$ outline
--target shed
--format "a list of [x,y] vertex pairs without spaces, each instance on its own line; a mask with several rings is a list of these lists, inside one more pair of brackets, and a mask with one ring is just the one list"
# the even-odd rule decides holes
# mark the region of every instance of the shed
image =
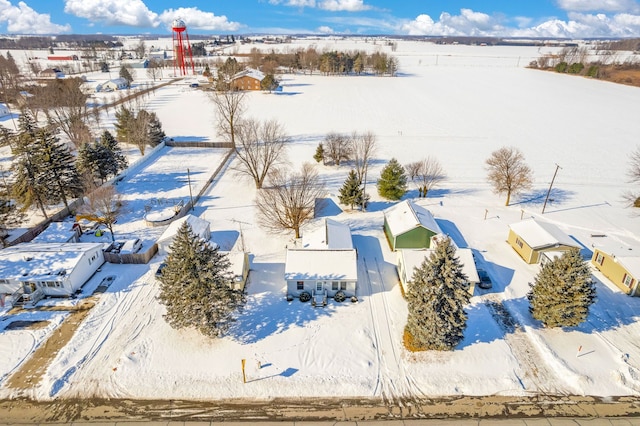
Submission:
[[46,229],[34,238],[31,242],[36,243],[65,243],[70,242],[77,243],[81,234],[81,229],[79,223],[69,222],[53,222],[48,225]]
[[617,287],[626,294],[633,296],[640,296],[640,287],[638,283],[640,279],[640,250],[629,247],[618,246],[606,248],[605,247],[595,248],[590,263]]
[[[401,249],[397,251],[397,269],[403,291],[406,293],[412,282],[414,270],[420,267],[425,260],[434,252],[434,249]],[[462,266],[462,271],[467,278],[468,288],[468,292],[473,295],[475,287],[480,281],[477,271],[473,254],[471,249],[465,248],[456,248],[456,254]]]
[[129,87],[129,84],[127,80],[123,78],[118,78],[105,81],[96,85],[95,90],[97,92],[113,91],[118,90],[123,90]]
[[580,248],[580,245],[568,235],[553,224],[533,218],[531,218],[511,225],[507,241],[526,263],[533,264],[540,262],[542,252],[552,251],[561,252],[569,250],[572,248]]
[[196,216],[190,214],[172,222],[157,241],[158,251],[159,255],[166,255],[171,251],[170,247],[176,234],[184,222],[186,222],[191,226],[193,233],[205,240],[210,240],[210,223],[207,221]]
[[439,227],[430,211],[412,201],[406,200],[384,210],[384,231],[390,246],[392,250],[403,249],[411,249],[430,248],[432,236],[443,233]]
[[99,243],[22,243],[17,245],[0,250],[0,293],[11,295],[19,293],[25,302],[34,302],[45,296],[72,296],[91,277],[104,262],[103,244]]

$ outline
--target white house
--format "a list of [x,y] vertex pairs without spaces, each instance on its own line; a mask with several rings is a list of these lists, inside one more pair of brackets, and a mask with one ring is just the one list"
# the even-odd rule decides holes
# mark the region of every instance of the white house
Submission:
[[81,229],[79,223],[69,222],[53,222],[48,225],[46,229],[35,237],[31,242],[34,243],[65,243],[70,242],[77,243],[81,234]]
[[183,223],[187,222],[191,226],[193,233],[208,241],[210,238],[210,223],[207,221],[196,216],[189,214],[172,222],[157,241],[158,251],[159,255],[166,255],[171,251],[170,248],[175,236]]
[[0,250],[0,293],[8,295],[22,292],[24,301],[33,303],[45,296],[60,296],[67,297],[73,295],[96,271],[104,263],[103,244],[99,243],[23,243]]
[[128,83],[126,79],[122,78],[116,78],[109,80],[105,81],[96,85],[95,90],[97,92],[104,92],[127,89]]
[[285,279],[287,283],[287,296],[292,297],[299,297],[303,301],[312,299],[317,304],[326,304],[326,297],[333,297],[337,300],[356,296],[358,274],[357,253],[353,245],[350,228],[346,224],[332,220],[326,219],[319,227],[303,232],[302,249],[288,249],[286,254],[285,269]]
[[[436,250],[432,249],[402,249],[397,251],[397,269],[403,291],[406,293],[412,282],[413,274],[415,269],[420,267],[424,261]],[[467,277],[468,289],[469,293],[473,295],[475,287],[480,281],[477,271],[473,254],[471,249],[465,248],[456,248],[456,254],[462,267],[463,274]]]

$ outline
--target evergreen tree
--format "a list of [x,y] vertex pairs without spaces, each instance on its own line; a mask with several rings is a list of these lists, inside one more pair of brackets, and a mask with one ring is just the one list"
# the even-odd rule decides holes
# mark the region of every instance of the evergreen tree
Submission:
[[126,66],[122,65],[119,72],[119,77],[125,79],[127,82],[127,88],[131,87],[131,84],[134,80],[129,70]]
[[104,183],[110,176],[115,176],[121,171],[126,169],[128,165],[128,161],[122,152],[117,141],[110,132],[105,130],[101,136],[99,141],[92,143],[87,143],[80,147],[77,158],[77,167],[79,172],[86,176],[90,176],[93,184],[97,181]]
[[42,179],[44,162],[41,157],[43,152],[33,149],[34,141],[36,140],[37,128],[34,118],[29,113],[24,113],[19,118],[19,130],[14,151],[15,159],[12,165],[13,175],[12,195],[21,206],[23,211],[31,207],[35,204],[39,207],[44,217],[48,218],[45,208],[45,203],[49,189],[46,181]]
[[69,198],[74,198],[80,196],[83,190],[81,179],[75,164],[75,159],[70,150],[65,144],[61,143],[58,137],[50,132],[47,128],[38,129],[32,148],[38,152],[38,157],[42,161],[40,173],[37,178],[42,181],[47,189],[46,194],[46,199],[50,204],[55,204],[61,201],[68,207]]
[[318,163],[322,161],[324,165],[325,159],[325,155],[324,148],[322,142],[320,142],[313,157]]
[[152,148],[160,144],[166,136],[162,128],[162,125],[157,116],[155,112],[149,113],[147,127],[148,143]]
[[533,317],[549,327],[575,326],[585,321],[588,315],[589,307],[595,302],[596,292],[590,269],[579,253],[579,249],[574,248],[542,266],[527,296],[530,303],[530,311]]
[[406,294],[408,309],[408,317],[405,329],[405,342],[409,347],[419,350],[452,350],[462,341],[467,319],[467,315],[464,309],[465,305],[469,303],[469,298],[467,277],[462,273],[462,266],[456,255],[456,248],[447,237],[439,242],[434,251],[413,273],[412,282]]
[[170,247],[171,251],[166,260],[166,265],[160,278],[160,291],[159,300],[166,308],[165,318],[171,327],[178,329],[193,327],[205,336],[218,337],[224,334],[234,320],[233,313],[245,301],[242,292],[231,290],[232,277],[229,268],[230,264],[227,256],[220,253],[218,249],[194,234],[189,224],[184,222]]
[[398,200],[406,193],[407,187],[407,176],[404,167],[393,157],[383,169],[380,178],[377,183],[378,191],[379,195],[390,200]]
[[106,176],[115,176],[128,167],[128,161],[123,152],[118,142],[115,138],[109,131],[105,130],[102,134],[100,139],[99,144],[105,151],[104,157],[108,163],[106,169]]
[[8,235],[7,230],[13,226],[19,225],[24,217],[24,215],[18,208],[11,196],[11,186],[7,179],[7,176],[4,170],[0,169],[0,243],[4,248],[5,244],[5,239]]
[[352,169],[349,173],[342,187],[340,188],[338,197],[340,202],[345,205],[349,205],[352,211],[355,205],[361,206],[363,204],[364,196],[364,190],[362,186],[362,182],[358,178],[356,172]]
[[102,163],[95,143],[86,143],[79,148],[76,159],[76,166],[79,173],[87,178],[89,184],[93,185],[98,181],[103,184],[108,177],[102,173],[102,169],[101,167]]
[[114,126],[116,130],[116,135],[117,139],[121,141],[126,143],[130,143],[130,135],[131,131],[132,123],[135,117],[132,111],[128,108],[123,105],[115,112],[116,122]]
[[273,74],[267,74],[260,83],[262,91],[263,90],[265,90],[271,92],[274,90],[276,90],[279,85],[279,83],[275,78]]

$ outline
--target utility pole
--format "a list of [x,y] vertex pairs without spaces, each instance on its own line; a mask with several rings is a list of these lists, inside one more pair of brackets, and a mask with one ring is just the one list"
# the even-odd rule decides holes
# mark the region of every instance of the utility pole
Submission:
[[192,193],[190,177],[190,172],[189,168],[187,168],[187,172],[189,189],[190,198],[191,206],[191,210],[194,210],[194,206]]
[[558,171],[558,170],[562,168],[557,164],[556,165],[556,169],[554,173],[553,177],[548,190],[543,207],[541,215],[542,214],[544,214],[545,210],[550,194],[552,187]]
[[366,178],[367,172],[367,165],[365,164],[364,172],[363,187],[363,191],[362,198],[363,196],[362,205],[362,212],[365,212],[366,210],[366,182],[367,176]]

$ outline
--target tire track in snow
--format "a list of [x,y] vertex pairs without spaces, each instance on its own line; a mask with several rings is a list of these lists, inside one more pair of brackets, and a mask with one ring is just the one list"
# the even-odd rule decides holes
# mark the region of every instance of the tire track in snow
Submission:
[[[58,378],[54,381],[49,392],[49,396],[53,397],[60,393],[75,374],[77,381],[82,381],[82,377],[89,373],[81,370],[83,366],[91,364],[109,338],[113,334],[117,324],[135,323],[123,321],[128,312],[133,312],[134,320],[141,313],[147,317],[143,324],[149,324],[151,320],[150,313],[144,309],[131,309],[134,304],[139,305],[141,300],[149,300],[155,287],[143,276],[144,281],[129,291],[124,291],[117,293],[109,293],[101,295],[101,300],[107,295],[111,295],[115,298],[114,303],[105,310],[91,319],[91,323],[104,323],[96,334],[91,345],[78,362],[70,367]],[[112,362],[113,353],[106,351],[102,356],[99,363],[102,368]],[[138,325],[134,330],[136,335],[140,333],[140,329]],[[102,306],[108,305],[106,300]],[[120,353],[114,354],[119,357]]]

